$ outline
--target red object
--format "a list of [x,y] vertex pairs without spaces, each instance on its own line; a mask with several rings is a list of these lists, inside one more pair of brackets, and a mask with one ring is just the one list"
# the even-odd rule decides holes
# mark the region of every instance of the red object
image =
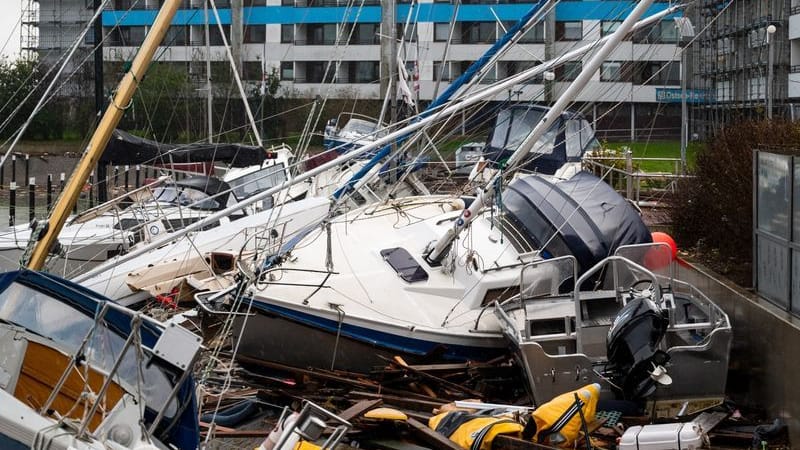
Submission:
[[671,252],[672,260],[677,260],[677,245],[675,241],[671,236],[666,233],[660,232],[653,232],[651,235],[654,243],[664,243],[670,246]]
[[176,298],[180,290],[176,287],[171,290],[170,294],[160,294],[156,296],[156,300],[163,305],[172,309],[177,309],[178,306]]

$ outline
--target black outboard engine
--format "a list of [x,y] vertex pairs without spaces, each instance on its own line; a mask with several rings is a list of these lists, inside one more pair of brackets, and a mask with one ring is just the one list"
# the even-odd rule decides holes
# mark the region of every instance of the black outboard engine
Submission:
[[656,383],[669,384],[670,380],[663,367],[669,359],[669,354],[657,349],[667,330],[669,321],[666,315],[667,311],[660,308],[653,302],[651,290],[636,291],[632,289],[628,302],[615,318],[607,336],[607,351],[608,363],[607,370],[614,384],[622,389],[621,395],[627,400],[639,400],[647,397],[655,391]]

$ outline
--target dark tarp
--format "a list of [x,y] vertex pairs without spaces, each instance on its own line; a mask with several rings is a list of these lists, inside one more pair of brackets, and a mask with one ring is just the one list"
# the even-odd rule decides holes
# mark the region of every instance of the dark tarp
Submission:
[[244,167],[261,164],[267,157],[267,152],[260,147],[226,143],[212,144],[205,143],[183,144],[163,144],[135,136],[123,131],[116,129],[99,161],[100,164],[132,165],[139,164],[199,163],[215,161],[229,164],[234,167]]
[[610,186],[596,176],[586,172],[580,172],[570,179],[555,183],[544,177],[536,175],[525,176],[513,181],[502,194],[505,217],[519,234],[518,238],[522,240],[534,250],[544,247],[543,256],[548,257],[575,255],[581,273],[613,253],[619,246],[652,242],[651,234],[636,210]]

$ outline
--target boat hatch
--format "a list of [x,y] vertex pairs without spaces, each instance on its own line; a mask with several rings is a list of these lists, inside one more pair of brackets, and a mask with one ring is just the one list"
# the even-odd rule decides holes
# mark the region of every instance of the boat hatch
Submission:
[[403,280],[410,283],[428,280],[428,274],[416,260],[411,255],[405,248],[396,247],[379,251],[383,258],[395,271]]

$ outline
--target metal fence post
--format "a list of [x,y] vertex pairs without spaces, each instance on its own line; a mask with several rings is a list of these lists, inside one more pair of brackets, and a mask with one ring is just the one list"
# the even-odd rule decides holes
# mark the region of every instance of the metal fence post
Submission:
[[632,151],[629,149],[627,147],[624,153],[625,157],[626,185],[626,198],[630,200],[633,196],[633,174]]
[[52,182],[52,174],[48,174],[47,176],[46,195],[46,205],[48,214],[52,206],[53,183]]
[[16,201],[16,191],[17,187],[15,181],[11,181],[9,187],[9,226],[15,226]]
[[35,218],[35,177],[30,177],[29,180],[29,187],[28,185],[29,191],[28,201],[29,217],[29,222],[33,222]]

